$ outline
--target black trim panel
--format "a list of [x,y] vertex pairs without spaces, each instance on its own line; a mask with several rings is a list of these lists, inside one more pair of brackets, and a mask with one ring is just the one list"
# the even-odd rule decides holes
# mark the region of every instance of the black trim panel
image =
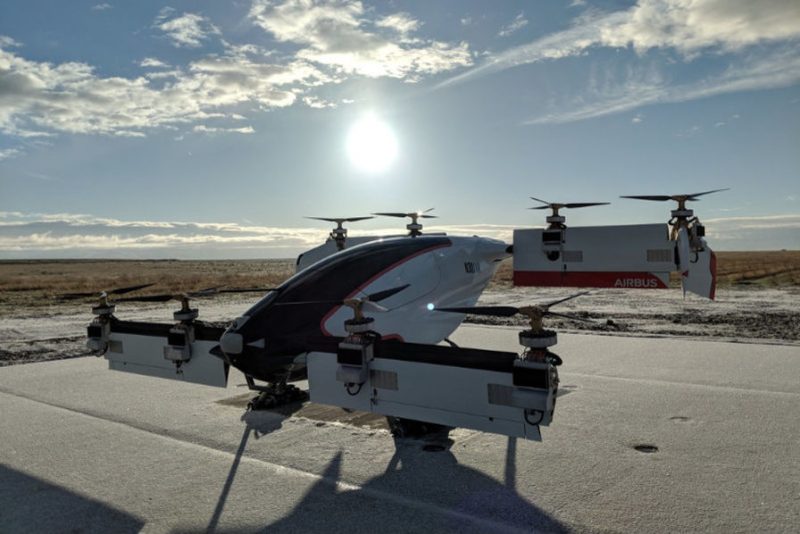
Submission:
[[519,357],[516,353],[469,348],[407,343],[399,341],[389,340],[376,343],[375,350],[375,357],[394,360],[416,362],[465,368],[511,373],[514,368],[513,363]]
[[[130,321],[112,320],[111,325],[111,332],[116,333],[124,333],[138,335],[167,338],[169,335],[169,331],[174,324],[154,323]],[[195,340],[202,341],[219,341],[226,328],[210,325],[197,321],[193,323],[194,328]]]

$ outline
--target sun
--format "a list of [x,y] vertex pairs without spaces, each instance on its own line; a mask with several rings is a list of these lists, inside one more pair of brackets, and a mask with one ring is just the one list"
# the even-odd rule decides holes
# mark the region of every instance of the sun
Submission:
[[397,140],[394,133],[388,125],[373,115],[370,115],[360,120],[351,127],[347,137],[347,151],[350,159],[354,166],[363,171],[373,173],[381,172],[389,168],[396,158],[398,149]]

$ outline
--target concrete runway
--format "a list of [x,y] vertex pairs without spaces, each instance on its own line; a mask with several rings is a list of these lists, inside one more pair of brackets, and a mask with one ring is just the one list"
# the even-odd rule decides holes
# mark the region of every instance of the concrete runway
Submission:
[[[386,431],[263,412],[246,414],[240,406],[217,402],[247,393],[241,375],[233,374],[226,390],[106,371],[105,359],[83,358],[0,368],[0,532],[361,532],[798,532],[800,519],[800,347],[584,335],[560,335],[562,391],[553,425],[543,429],[542,444],[461,429],[451,432],[452,446],[443,452],[425,452],[419,440],[394,441]],[[464,326],[453,337],[460,345],[516,351],[516,329]],[[642,443],[659,447],[650,455],[633,449]]]

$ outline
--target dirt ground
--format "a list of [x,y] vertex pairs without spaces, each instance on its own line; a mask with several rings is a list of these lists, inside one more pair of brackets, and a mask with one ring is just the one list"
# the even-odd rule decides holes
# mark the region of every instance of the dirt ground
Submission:
[[[177,293],[211,287],[274,287],[294,272],[293,260],[199,261],[88,261],[0,261],[0,365],[88,355],[85,345],[85,328],[91,319],[91,299],[61,300],[58,295],[73,292],[101,290],[147,283],[154,285],[134,294]],[[563,304],[553,310],[586,318],[588,322],[555,318],[546,324],[561,332],[590,331],[605,335],[672,336],[761,343],[800,344],[800,251],[718,253],[718,287],[716,301],[710,301],[690,295],[684,297],[676,281],[670,290],[593,289],[589,294]],[[514,288],[511,282],[512,270],[511,261],[503,264],[479,303],[486,305],[522,305],[548,303],[577,291],[569,288]],[[260,299],[257,292],[198,300],[202,319],[223,323],[238,316]],[[171,322],[171,311],[175,304],[125,303],[118,307],[117,314],[120,318]],[[467,322],[524,326],[523,318],[502,319],[468,316]]]

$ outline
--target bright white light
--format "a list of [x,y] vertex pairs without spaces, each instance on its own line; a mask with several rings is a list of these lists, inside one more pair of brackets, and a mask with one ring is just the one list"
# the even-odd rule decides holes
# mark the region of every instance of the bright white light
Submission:
[[428,303],[427,306],[426,306],[429,311],[433,311],[435,309],[435,305],[432,303]]
[[347,140],[347,148],[348,154],[353,164],[360,169],[367,172],[380,172],[387,169],[397,156],[397,143],[394,133],[385,123],[373,116],[369,116],[354,124],[349,132]]

